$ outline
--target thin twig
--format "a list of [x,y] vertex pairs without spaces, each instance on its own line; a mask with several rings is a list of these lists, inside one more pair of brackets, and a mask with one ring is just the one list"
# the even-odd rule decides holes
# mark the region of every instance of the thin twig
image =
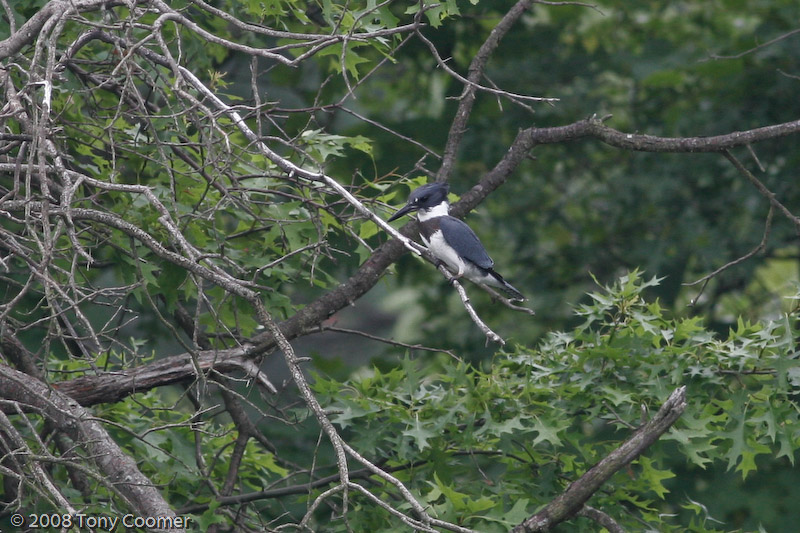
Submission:
[[482,332],[486,335],[487,339],[505,346],[505,341],[485,324],[474,309],[465,290],[459,281],[447,269],[444,265],[439,264],[438,269],[448,280],[458,293],[463,305],[467,311],[471,319]]
[[772,192],[757,178],[727,149],[721,152],[736,168],[739,172],[751,182],[762,195],[769,200],[771,206],[779,210],[788,219],[795,225],[796,230],[800,235],[800,218],[795,215],[777,199],[776,195]]
[[684,286],[693,286],[702,283],[703,284],[698,294],[694,296],[690,302],[689,306],[694,306],[704,291],[709,281],[725,270],[743,262],[765,250],[771,230],[771,226],[774,212],[774,206],[770,205],[761,242],[756,247],[746,254],[736,259],[729,262],[697,280],[689,283],[683,283]]
[[[437,181],[447,181],[451,176],[459,149],[474,105],[478,83],[481,79],[490,58],[502,39],[516,22],[531,6],[531,0],[519,0],[503,17],[499,23],[494,27],[470,63],[466,80],[460,99],[459,104],[450,127],[442,158],[442,163],[437,174]],[[439,56],[435,46],[431,43],[429,47],[439,63],[444,68],[448,68]],[[422,38],[425,43],[425,38],[417,31]]]
[[394,346],[405,348],[409,350],[415,350],[428,351],[436,353],[445,353],[456,361],[463,362],[463,360],[450,350],[426,346],[418,344],[409,344],[374,335],[361,331],[352,329],[321,325],[317,328],[309,330],[309,334],[315,331],[328,331],[359,336]]
[[784,34],[737,54],[729,55],[723,55],[713,54],[709,56],[710,59],[717,60],[722,60],[737,59],[774,44],[790,37],[796,34],[800,33],[800,29],[795,29]]
[[436,60],[440,68],[462,83],[481,91],[500,96],[508,97],[513,100],[553,103],[560,101],[560,99],[555,97],[541,97],[512,93],[508,91],[485,86],[464,77],[448,66],[446,61],[440,56],[434,44],[417,29],[417,36],[429,49]]

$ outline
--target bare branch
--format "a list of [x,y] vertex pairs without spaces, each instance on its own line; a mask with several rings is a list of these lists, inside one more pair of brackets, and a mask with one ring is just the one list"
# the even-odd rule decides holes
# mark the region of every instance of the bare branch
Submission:
[[25,46],[31,44],[40,34],[45,24],[54,16],[61,16],[73,10],[80,12],[96,10],[105,7],[112,7],[128,4],[121,0],[51,0],[38,11],[15,32],[6,39],[0,42],[0,60],[9,57],[18,52]]
[[427,45],[432,54],[437,60],[438,66],[460,82],[474,90],[478,90],[499,96],[503,96],[513,100],[553,103],[559,101],[559,98],[551,97],[539,97],[513,93],[503,90],[484,86],[480,84],[462,76],[448,66],[446,61],[440,57],[433,43],[418,31],[418,37],[423,43]]
[[401,342],[360,331],[352,329],[324,325],[319,327],[319,331],[327,331],[354,335],[377,341],[389,345],[405,348],[409,350],[418,350],[439,353],[443,353],[458,361],[463,361],[451,350],[437,348],[416,344],[410,344]]
[[345,488],[343,494],[343,508],[342,513],[346,514],[348,503],[349,468],[345,452],[345,443],[333,425],[311,389],[300,367],[300,361],[297,357],[292,346],[289,341],[267,312],[259,297],[250,302],[255,306],[260,321],[273,336],[278,347],[283,353],[293,379],[305,403],[311,410],[330,441],[334,449],[338,466],[341,483]]
[[[77,512],[75,509],[52,482],[48,475],[42,467],[41,462],[37,460],[25,441],[5,414],[0,409],[0,433],[4,434],[13,444],[13,449],[8,449],[8,454],[3,454],[7,457],[12,456],[20,462],[20,466],[31,470],[35,479],[41,486],[52,503],[58,508],[63,509],[73,514]],[[46,449],[40,441],[41,448]]]
[[800,120],[714,136],[702,137],[680,137],[672,138],[622,132],[604,125],[602,120],[593,117],[564,126],[548,128],[530,128],[521,133],[527,140],[526,144],[531,147],[538,145],[592,138],[621,149],[648,152],[671,153],[721,152],[730,148],[746,146],[751,144],[794,134],[800,132]]

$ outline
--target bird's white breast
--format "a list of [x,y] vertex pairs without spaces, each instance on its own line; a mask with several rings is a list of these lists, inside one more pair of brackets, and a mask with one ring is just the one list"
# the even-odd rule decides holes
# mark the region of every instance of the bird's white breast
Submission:
[[458,277],[464,275],[466,268],[465,262],[447,242],[444,238],[441,230],[437,230],[427,238],[421,236],[426,246],[436,258],[445,263],[450,270]]

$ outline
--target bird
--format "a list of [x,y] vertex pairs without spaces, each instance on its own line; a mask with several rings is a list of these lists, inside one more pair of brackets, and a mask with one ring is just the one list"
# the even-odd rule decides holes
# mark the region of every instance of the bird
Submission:
[[475,283],[497,288],[512,300],[522,301],[526,298],[494,270],[494,262],[473,230],[463,221],[449,215],[449,203],[447,198],[449,191],[449,183],[435,182],[417,188],[410,195],[406,204],[387,220],[390,222],[416,211],[420,226],[420,237],[434,257],[445,265],[454,275],[456,279],[464,277]]

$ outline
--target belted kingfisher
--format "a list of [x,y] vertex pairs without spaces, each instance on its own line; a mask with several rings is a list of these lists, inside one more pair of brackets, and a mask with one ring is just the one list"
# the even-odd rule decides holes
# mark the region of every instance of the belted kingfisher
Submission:
[[409,197],[407,204],[387,220],[392,221],[406,214],[417,211],[420,224],[420,236],[429,250],[438,260],[442,261],[457,278],[464,276],[473,282],[498,288],[513,300],[525,300],[524,296],[516,289],[504,280],[502,276],[493,270],[494,263],[475,233],[465,222],[449,215],[449,204],[447,198],[450,186],[446,183],[431,183],[415,189]]

